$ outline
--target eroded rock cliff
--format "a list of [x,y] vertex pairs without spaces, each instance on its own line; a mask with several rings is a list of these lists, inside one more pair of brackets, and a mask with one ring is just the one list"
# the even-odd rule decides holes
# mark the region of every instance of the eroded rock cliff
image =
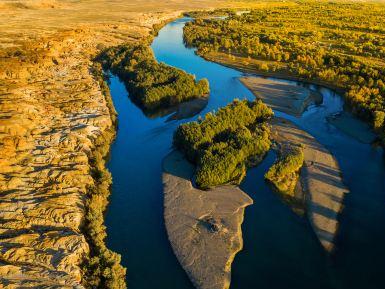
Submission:
[[[107,249],[104,244],[105,230],[103,223],[103,212],[107,204],[110,176],[105,170],[103,157],[108,153],[109,146],[114,136],[114,111],[110,101],[108,91],[100,78],[100,69],[91,60],[99,50],[106,46],[146,36],[154,23],[176,16],[179,12],[139,16],[145,20],[132,28],[125,25],[115,27],[116,34],[112,33],[109,25],[56,32],[56,36],[48,36],[35,41],[27,41],[18,46],[1,50],[0,69],[0,236],[0,288],[27,288],[31,287],[58,288],[80,288],[94,286],[108,288],[114,281],[121,288],[125,287],[124,270],[119,264],[119,256]],[[115,267],[115,273],[105,273],[103,269]]]

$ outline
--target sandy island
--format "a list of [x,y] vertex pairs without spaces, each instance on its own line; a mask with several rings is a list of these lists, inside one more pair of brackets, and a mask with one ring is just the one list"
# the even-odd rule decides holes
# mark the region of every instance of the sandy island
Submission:
[[241,251],[243,244],[241,226],[244,214],[244,208],[253,202],[250,197],[236,186],[220,186],[208,191],[204,191],[193,187],[191,180],[194,170],[194,166],[188,162],[180,152],[174,151],[165,158],[163,163],[164,205],[164,217],[169,240],[177,258],[195,286],[200,289],[222,289],[229,288],[231,276],[231,264],[237,252]]
[[[303,144],[304,148],[305,162],[300,177],[301,185],[305,199],[306,212],[310,222],[317,236],[324,248],[328,251],[332,251],[334,247],[334,241],[338,228],[338,215],[343,207],[343,202],[344,194],[349,191],[344,184],[341,175],[341,171],[336,160],[328,150],[319,143],[316,139],[287,120],[276,118],[272,122],[272,138],[279,144]],[[242,83],[252,91],[255,96],[261,98],[261,100],[272,108],[295,116],[300,116],[303,112],[311,103],[322,103],[322,95],[305,87],[289,84],[282,83],[276,80],[257,77],[244,77],[240,79]],[[366,140],[371,137],[364,135]]]
[[273,109],[276,110],[299,117],[309,105],[316,103],[322,103],[322,95],[305,87],[291,84],[289,83],[281,83],[283,81],[259,77],[248,76],[240,78],[240,81],[257,97]]
[[304,165],[301,171],[300,179],[306,200],[306,212],[309,220],[318,238],[325,249],[330,252],[334,249],[334,242],[338,227],[338,215],[342,209],[344,196],[348,191],[342,180],[341,171],[336,160],[328,150],[324,147],[313,137],[290,122],[280,118],[275,118],[272,122],[272,138],[279,144],[304,144]]

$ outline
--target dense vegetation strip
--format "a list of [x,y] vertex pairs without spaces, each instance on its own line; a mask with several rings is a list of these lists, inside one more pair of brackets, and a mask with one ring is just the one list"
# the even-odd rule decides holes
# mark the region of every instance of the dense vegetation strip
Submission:
[[109,69],[120,77],[125,83],[131,98],[141,107],[150,111],[165,107],[173,106],[185,101],[204,96],[209,93],[209,85],[206,79],[196,81],[193,75],[187,73],[179,69],[157,62],[154,57],[153,52],[146,42],[131,44],[133,43],[129,43],[107,49],[97,58],[103,65],[104,69]]
[[299,171],[302,166],[304,161],[304,157],[303,148],[298,146],[288,145],[281,149],[280,155],[274,164],[273,164],[265,175],[265,178],[272,183],[279,192],[289,196],[294,197],[295,189],[299,176]]
[[198,53],[202,55],[212,55],[215,60],[215,55],[229,54],[229,58],[236,58],[238,63],[243,63],[254,68],[260,72],[272,72],[277,74],[294,76],[342,89],[346,92],[346,99],[352,108],[353,112],[372,123],[377,132],[384,136],[385,132],[384,116],[385,110],[385,4],[376,3],[344,3],[312,1],[303,1],[289,7],[264,7],[239,15],[231,12],[226,20],[210,19],[198,19],[186,25],[184,31],[185,42],[190,46],[198,47]]
[[94,180],[94,185],[88,189],[87,203],[85,208],[87,208],[84,226],[85,235],[90,248],[90,256],[86,257],[83,264],[83,283],[86,288],[99,288],[122,289],[126,288],[125,278],[126,276],[126,269],[120,264],[121,260],[121,256],[107,248],[105,243],[106,233],[106,228],[104,224],[104,213],[106,210],[110,193],[110,188],[112,181],[111,175],[105,167],[105,159],[109,153],[110,145],[115,136],[115,128],[117,120],[116,116],[116,112],[113,106],[109,89],[104,78],[100,64],[95,63],[91,71],[98,82],[105,97],[110,113],[113,125],[95,140],[95,149],[92,154],[90,163],[92,176]]
[[220,109],[215,113],[208,113],[204,119],[180,125],[174,134],[174,145],[183,152],[190,161],[197,165],[196,178],[196,184],[201,188],[206,189],[215,186],[228,183],[238,184],[244,178],[246,171],[246,167],[254,164],[259,161],[270,148],[269,129],[265,121],[273,116],[273,111],[260,101],[235,100],[234,102]]

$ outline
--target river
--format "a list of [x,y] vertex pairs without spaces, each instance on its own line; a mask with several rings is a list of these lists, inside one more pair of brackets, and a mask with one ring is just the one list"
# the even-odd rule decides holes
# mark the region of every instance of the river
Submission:
[[[333,113],[343,110],[343,99],[329,89],[311,85],[311,89],[319,91],[323,96],[323,104],[316,106],[311,106],[299,119],[279,112],[274,114],[290,120],[312,135],[332,152],[342,169],[344,181],[350,191],[345,200],[345,208],[340,217],[340,229],[337,241],[337,250],[333,256],[327,256],[305,219],[298,216],[273,193],[263,180],[263,174],[275,159],[271,152],[260,166],[249,170],[241,188],[253,198],[254,204],[246,209],[243,227],[244,249],[234,258],[231,289],[259,289],[358,288],[385,288],[385,169],[382,149],[358,141],[335,128],[326,121],[326,117]],[[173,253],[167,238],[163,220],[162,158],[171,150],[173,132],[179,124],[196,118],[180,121],[167,121],[168,116],[153,118],[146,117],[140,109],[131,102],[124,86],[116,77],[111,77],[110,88],[119,123],[117,137],[111,148],[111,156],[107,166],[113,177],[112,193],[106,219],[108,247],[122,255],[122,263],[127,269],[127,281],[129,289],[189,289],[193,288]],[[211,90],[208,104],[201,115],[224,106],[235,98],[254,98],[251,92],[242,85],[238,79],[243,73],[205,60],[195,54],[193,49],[186,48],[183,43],[183,26],[189,18],[182,18],[166,25],[151,44],[157,60],[182,69],[201,78],[208,78]]]

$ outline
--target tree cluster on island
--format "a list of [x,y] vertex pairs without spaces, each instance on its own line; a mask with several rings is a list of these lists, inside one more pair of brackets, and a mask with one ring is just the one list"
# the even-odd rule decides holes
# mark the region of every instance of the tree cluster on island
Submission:
[[131,98],[136,104],[145,109],[151,111],[176,105],[180,103],[207,95],[209,92],[209,84],[206,78],[196,81],[194,76],[176,68],[157,62],[151,49],[146,42],[132,44],[129,43],[107,49],[96,58],[103,64],[103,68],[111,71],[124,81]]
[[266,121],[272,117],[273,111],[260,100],[251,101],[245,100],[242,101],[236,100],[214,113],[209,113],[202,119],[192,122],[180,125],[174,134],[174,146],[183,152],[188,160],[197,165],[195,182],[199,188],[206,189],[219,185],[231,183],[234,184],[239,184],[245,176],[247,167],[257,164],[263,157],[270,148],[271,142],[269,137],[270,131]]
[[295,188],[299,177],[299,172],[303,164],[304,160],[304,154],[302,146],[286,145],[281,149],[280,154],[278,158],[265,174],[265,179],[272,183],[277,191],[290,197],[294,197],[295,192]]
[[229,13],[229,17],[224,20],[212,19],[198,19],[186,25],[184,31],[184,39],[187,45],[198,48],[198,53],[202,55],[210,53],[224,53],[232,57],[237,57],[256,62],[260,71],[278,73],[296,76],[300,78],[327,84],[333,87],[343,89],[347,100],[355,114],[372,123],[376,131],[381,135],[385,135],[385,28],[385,5],[377,3],[355,3],[315,2],[310,1],[294,5],[289,5],[285,7],[265,7],[253,10],[245,14],[239,15]]

